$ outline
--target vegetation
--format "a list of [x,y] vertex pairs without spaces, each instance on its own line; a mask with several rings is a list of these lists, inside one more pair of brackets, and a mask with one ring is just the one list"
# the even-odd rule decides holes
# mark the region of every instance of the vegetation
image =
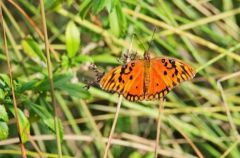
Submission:
[[[65,1],[57,0],[15,0],[0,1],[2,13],[1,15],[0,84],[0,157],[6,158],[24,157],[25,150],[27,157],[102,157],[112,124],[118,98],[117,94],[105,93],[97,84],[88,89],[84,88],[87,82],[96,80],[96,75],[89,67],[93,62],[100,72],[106,72],[118,65],[122,64],[118,59],[130,49],[141,57],[150,45],[151,56],[170,56],[180,59],[194,67],[198,73],[192,81],[183,83],[168,94],[164,103],[164,111],[162,115],[161,134],[159,146],[162,157],[189,158],[197,157],[216,158],[220,157],[235,158],[240,157],[239,142],[240,112],[240,50],[240,0],[234,0],[127,0],[69,0]],[[150,158],[154,155],[154,144],[157,131],[158,101],[131,102],[123,100],[110,151],[109,157]],[[153,35],[155,27],[157,32]]]

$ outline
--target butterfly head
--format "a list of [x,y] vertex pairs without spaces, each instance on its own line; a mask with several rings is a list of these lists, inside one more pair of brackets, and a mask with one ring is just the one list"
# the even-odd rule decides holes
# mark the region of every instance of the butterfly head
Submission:
[[144,54],[144,59],[146,60],[150,60],[150,55],[149,51],[145,51]]

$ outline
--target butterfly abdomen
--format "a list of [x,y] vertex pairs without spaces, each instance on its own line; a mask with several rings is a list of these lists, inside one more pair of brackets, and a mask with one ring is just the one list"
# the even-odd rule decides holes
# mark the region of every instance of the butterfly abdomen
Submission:
[[150,60],[144,60],[144,70],[143,68],[144,72],[144,75],[143,80],[144,86],[143,84],[144,88],[143,86],[144,95],[144,97],[148,89],[150,80],[150,69],[149,71],[150,67],[150,63],[151,65]]

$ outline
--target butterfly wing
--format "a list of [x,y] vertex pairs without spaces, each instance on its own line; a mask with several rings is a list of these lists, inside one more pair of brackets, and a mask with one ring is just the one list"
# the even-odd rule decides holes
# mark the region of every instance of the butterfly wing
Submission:
[[119,66],[113,69],[104,75],[100,81],[100,84],[101,88],[107,91],[117,93],[122,95],[127,99],[131,101],[135,101],[142,100],[144,99],[143,86],[144,75],[143,74],[143,60],[135,60],[121,66]]
[[177,59],[166,57],[160,57],[162,58],[157,58],[151,59],[150,67],[149,70],[150,71],[149,84],[145,98],[149,100],[156,98],[160,98],[166,96],[170,90],[182,82],[190,79],[194,77],[195,76],[195,72],[192,67],[182,61]]

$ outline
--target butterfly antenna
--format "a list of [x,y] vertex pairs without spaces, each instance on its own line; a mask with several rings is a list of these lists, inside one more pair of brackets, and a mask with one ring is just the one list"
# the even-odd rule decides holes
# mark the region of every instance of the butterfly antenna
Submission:
[[132,47],[133,39],[135,34],[133,34],[131,39],[130,46],[127,52],[128,53],[123,55],[124,60],[124,64],[125,64],[131,61],[131,55]]
[[134,33],[134,34],[136,37],[139,43],[143,46],[144,50],[146,50],[146,48],[145,48],[143,43],[140,39],[137,34]]
[[144,52],[144,58],[149,60],[150,58],[149,52],[151,45],[152,45],[154,36],[157,28],[156,27],[155,25],[153,32],[150,42],[148,42],[148,47],[147,51]]

